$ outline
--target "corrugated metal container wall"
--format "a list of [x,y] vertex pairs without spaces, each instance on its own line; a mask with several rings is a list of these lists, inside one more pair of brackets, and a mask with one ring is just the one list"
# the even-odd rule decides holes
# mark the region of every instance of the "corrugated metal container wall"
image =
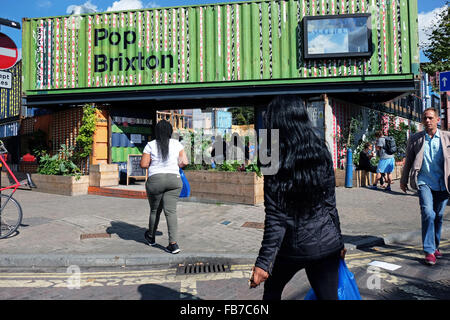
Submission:
[[8,123],[9,124],[0,125],[0,138],[10,137],[15,136],[17,136],[19,131],[19,124],[16,120],[16,122]]
[[22,63],[20,60],[16,65],[11,68],[3,71],[10,72],[12,75],[11,88],[0,88],[0,120],[18,116],[20,115],[21,104],[22,80]]
[[[409,30],[415,30],[417,5],[414,1],[394,0],[289,0],[285,1],[256,1],[228,4],[165,8],[123,12],[111,12],[77,16],[69,16],[24,20],[24,53],[26,61],[26,89],[50,91],[56,89],[67,89],[59,92],[69,92],[73,89],[92,88],[108,87],[118,91],[133,85],[133,90],[156,85],[160,86],[186,84],[222,85],[227,82],[272,80],[268,83],[288,83],[293,80],[307,79],[311,82],[323,81],[324,76],[335,82],[349,76],[361,77],[399,75],[409,75],[418,71],[418,56],[417,35]],[[370,59],[325,59],[306,61],[302,59],[302,30],[300,22],[306,15],[336,15],[351,13],[372,13],[374,53]]]

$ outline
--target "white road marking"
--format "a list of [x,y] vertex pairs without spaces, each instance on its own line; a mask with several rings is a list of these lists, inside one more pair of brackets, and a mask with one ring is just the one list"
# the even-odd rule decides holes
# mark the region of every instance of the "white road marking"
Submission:
[[[197,295],[196,282],[200,280],[204,281],[208,281],[250,277],[251,269],[252,265],[241,265],[231,267],[231,272],[225,273],[213,273],[189,275],[176,275],[175,269],[163,269],[151,271],[132,271],[116,272],[80,273],[80,287],[106,286],[155,284],[159,284],[169,282],[181,282],[180,294],[186,294]],[[52,287],[58,288],[67,287],[67,282],[71,275],[64,273],[5,273],[0,275],[0,287],[6,288],[21,287],[37,288]]]

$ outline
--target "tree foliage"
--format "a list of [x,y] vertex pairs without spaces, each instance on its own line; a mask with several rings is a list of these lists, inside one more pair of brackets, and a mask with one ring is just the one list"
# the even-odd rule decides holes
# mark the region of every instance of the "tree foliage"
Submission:
[[439,16],[439,24],[437,24],[432,28],[430,38],[430,45],[423,49],[424,54],[430,61],[422,69],[429,74],[433,75],[437,72],[447,71],[450,70],[450,1],[446,1],[446,7]]
[[254,124],[254,108],[252,107],[232,107],[227,110],[232,113],[232,124],[235,125],[245,125]]

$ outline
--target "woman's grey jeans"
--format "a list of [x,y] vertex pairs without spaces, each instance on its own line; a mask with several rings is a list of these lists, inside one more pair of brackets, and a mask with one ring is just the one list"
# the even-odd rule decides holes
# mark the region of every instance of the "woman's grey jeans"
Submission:
[[177,203],[182,187],[182,182],[179,174],[170,174],[162,173],[160,174],[155,174],[149,177],[146,182],[146,191],[150,206],[149,229],[149,233],[151,237],[155,238],[156,232],[158,227],[160,215],[163,209],[166,218],[168,229],[169,243],[177,242],[177,214],[176,216]]

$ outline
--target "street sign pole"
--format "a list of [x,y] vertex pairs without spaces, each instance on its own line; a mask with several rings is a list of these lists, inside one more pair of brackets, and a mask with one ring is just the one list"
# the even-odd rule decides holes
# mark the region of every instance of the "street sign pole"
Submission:
[[450,129],[450,110],[448,104],[448,93],[450,90],[450,71],[439,72],[439,91],[441,103],[441,109],[446,111],[445,112],[446,118],[445,125],[445,129],[448,130]]

